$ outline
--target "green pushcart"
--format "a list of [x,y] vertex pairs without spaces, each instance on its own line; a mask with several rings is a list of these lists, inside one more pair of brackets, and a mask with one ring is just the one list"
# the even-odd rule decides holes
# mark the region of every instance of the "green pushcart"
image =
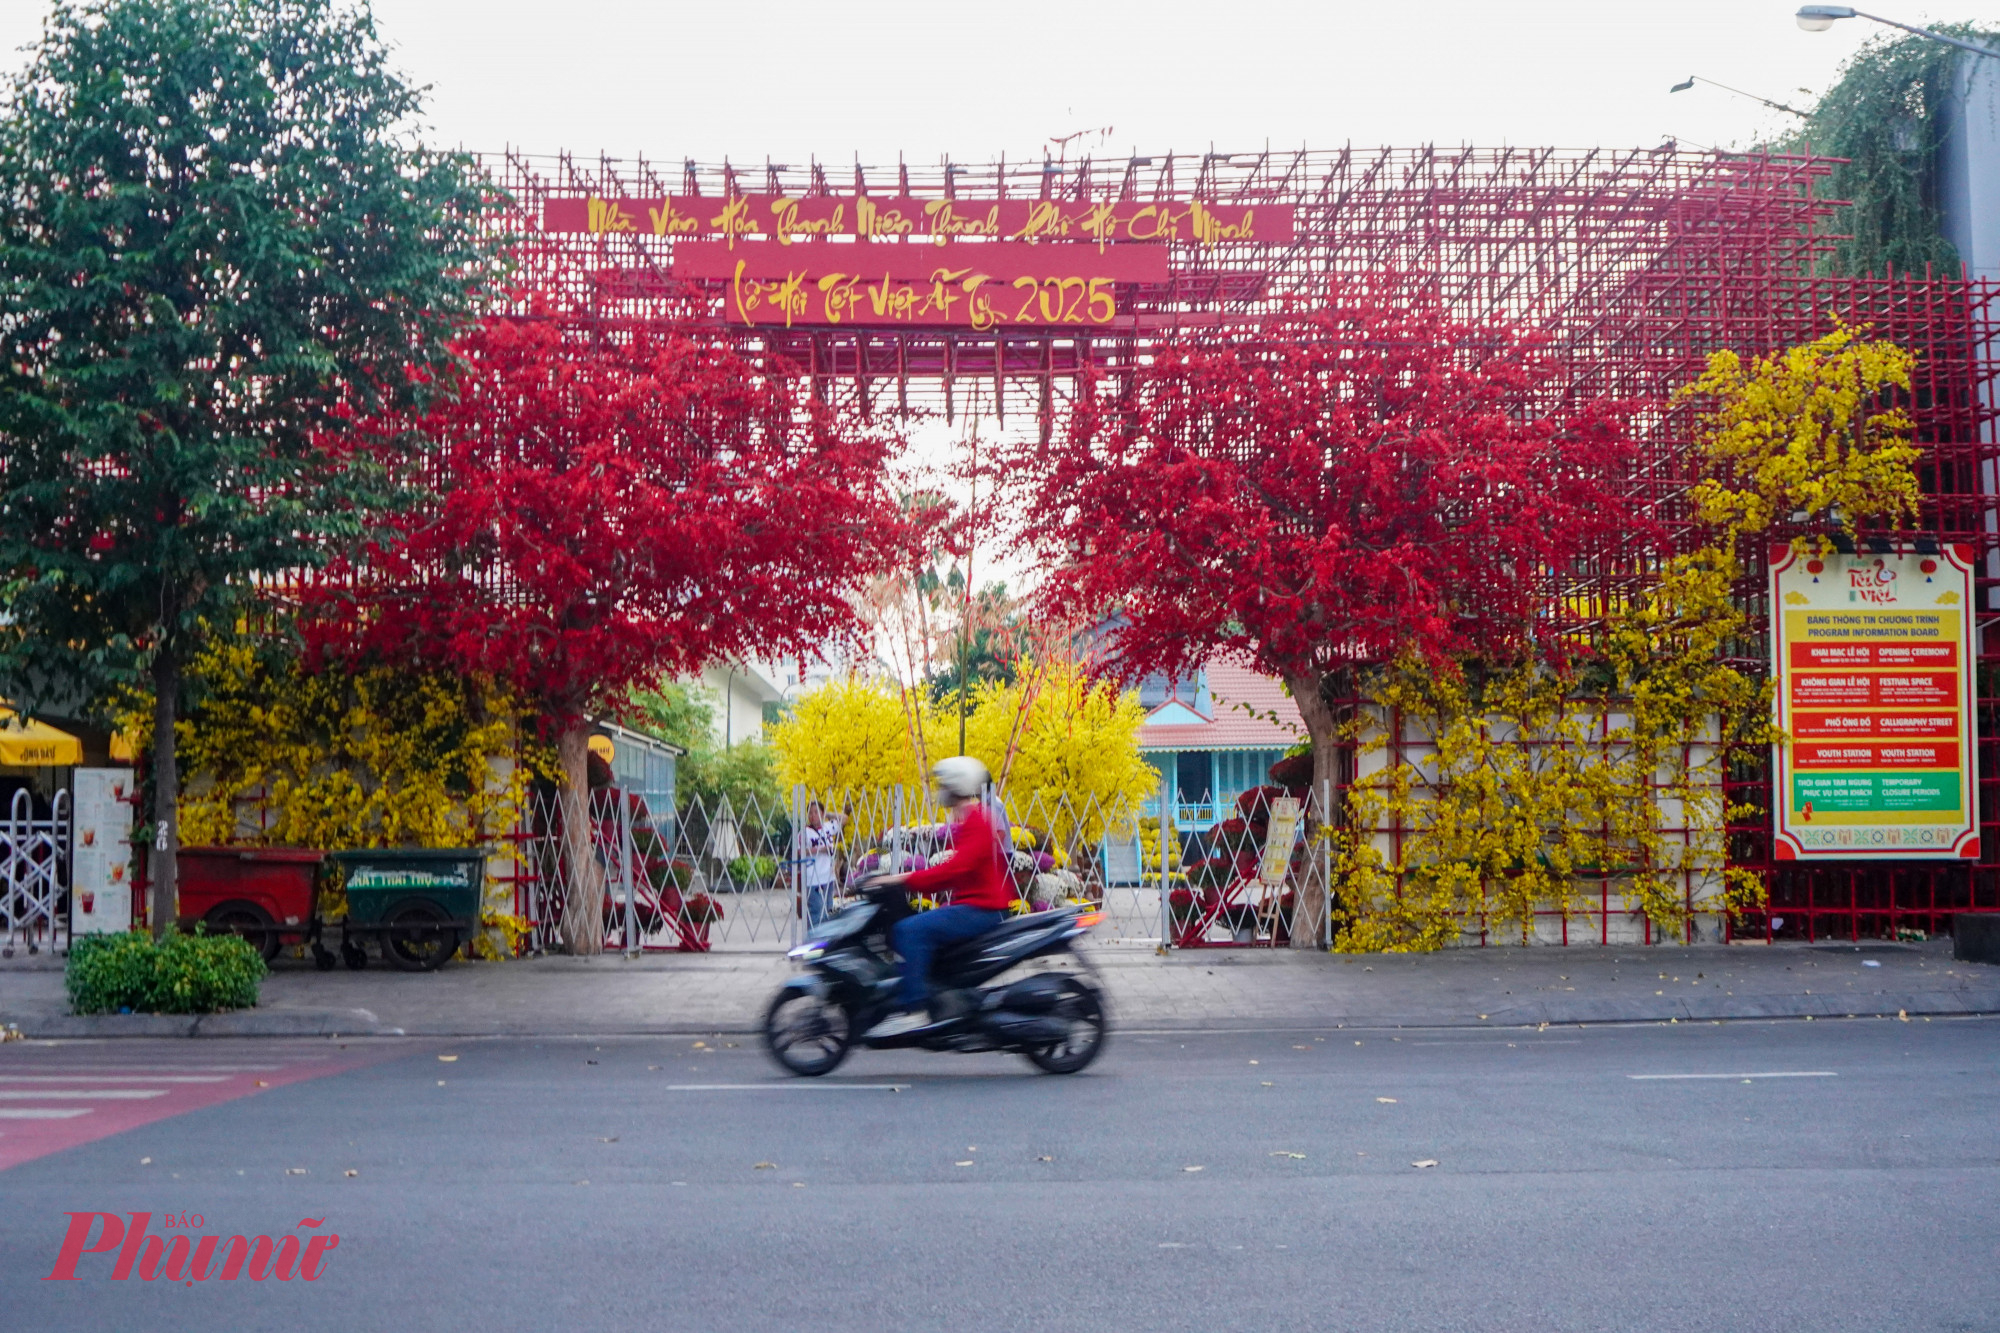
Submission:
[[342,871],[349,912],[343,926],[341,956],[348,967],[358,970],[367,964],[366,937],[378,936],[383,959],[408,971],[431,971],[443,965],[478,929],[484,874],[484,854],[477,849],[372,849],[335,852],[332,857]]

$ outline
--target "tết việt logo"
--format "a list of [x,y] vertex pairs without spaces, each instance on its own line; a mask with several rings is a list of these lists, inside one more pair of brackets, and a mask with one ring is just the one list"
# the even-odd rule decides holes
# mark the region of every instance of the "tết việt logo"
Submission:
[[[68,1212],[69,1223],[51,1273],[44,1280],[79,1281],[78,1266],[87,1256],[117,1253],[108,1274],[90,1274],[116,1281],[130,1280],[179,1282],[248,1280],[315,1281],[325,1270],[327,1254],[341,1243],[338,1234],[267,1236],[189,1236],[206,1225],[202,1214],[165,1214],[163,1225],[178,1235],[148,1234],[154,1214],[136,1211],[122,1218],[115,1212]],[[306,1218],[297,1223],[300,1230],[317,1231],[325,1220]]]

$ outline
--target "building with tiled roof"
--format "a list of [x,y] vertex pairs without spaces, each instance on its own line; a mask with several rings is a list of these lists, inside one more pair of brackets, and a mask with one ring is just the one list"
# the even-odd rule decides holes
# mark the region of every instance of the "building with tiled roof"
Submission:
[[1215,821],[1242,790],[1264,784],[1269,766],[1306,734],[1298,710],[1280,682],[1229,659],[1215,659],[1190,679],[1149,678],[1141,685],[1140,698],[1149,715],[1140,732],[1140,749],[1174,785],[1179,824],[1194,826]]

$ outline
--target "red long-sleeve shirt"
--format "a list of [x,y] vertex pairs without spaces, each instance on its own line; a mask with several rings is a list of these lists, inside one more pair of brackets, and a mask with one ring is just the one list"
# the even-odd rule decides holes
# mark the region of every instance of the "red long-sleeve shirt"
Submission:
[[953,828],[953,853],[948,859],[909,874],[906,884],[907,889],[933,894],[949,889],[952,904],[1005,911],[1015,897],[1012,884],[1003,867],[993,823],[982,805],[974,804]]

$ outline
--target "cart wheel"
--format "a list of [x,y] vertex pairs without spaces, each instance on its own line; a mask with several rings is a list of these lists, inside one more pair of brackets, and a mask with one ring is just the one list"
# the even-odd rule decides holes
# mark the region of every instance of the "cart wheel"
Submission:
[[367,966],[368,956],[365,947],[360,941],[344,938],[340,948],[340,958],[350,970],[361,971]]
[[337,960],[336,956],[316,940],[311,945],[313,959],[316,969],[323,972],[330,971],[335,967]]
[[425,971],[437,969],[456,952],[459,942],[457,930],[443,923],[449,919],[440,907],[428,900],[416,899],[398,905],[384,916],[388,926],[383,935],[384,954],[387,959],[404,970]]
[[259,952],[267,964],[279,953],[280,940],[276,925],[269,913],[255,903],[244,901],[224,902],[211,910],[202,920],[211,934],[237,934]]

